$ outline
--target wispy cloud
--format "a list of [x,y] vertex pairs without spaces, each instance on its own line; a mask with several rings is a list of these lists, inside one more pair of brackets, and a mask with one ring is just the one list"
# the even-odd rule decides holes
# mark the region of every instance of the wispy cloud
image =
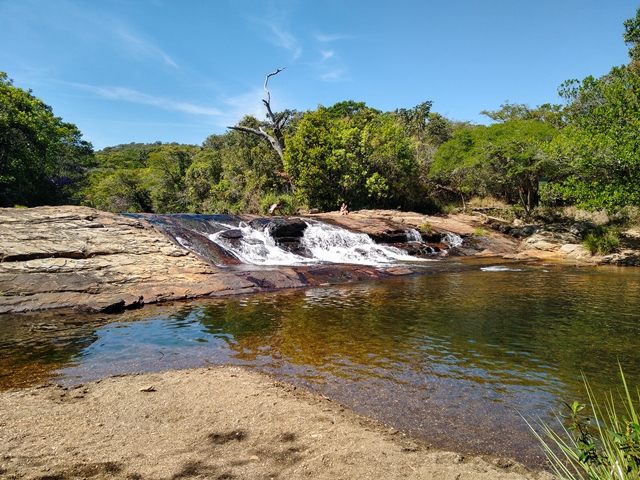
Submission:
[[345,80],[346,70],[344,69],[334,69],[332,70],[326,71],[320,75],[321,80],[328,82],[339,82]]
[[205,107],[161,97],[157,97],[124,87],[98,86],[85,85],[81,84],[74,84],[75,86],[92,92],[103,98],[153,106],[166,110],[175,111],[198,115],[213,116],[219,116],[224,114],[220,109]]
[[320,50],[322,51],[320,52],[323,60],[327,60],[335,55],[335,52],[331,50],[331,51]]
[[319,77],[321,81],[335,83],[347,80],[348,66],[343,62],[342,55],[333,48],[327,48],[329,43],[351,39],[351,36],[342,34],[326,34],[317,32],[313,36],[316,42],[321,45],[319,50],[320,58],[314,62],[314,66],[318,72]]
[[346,40],[351,38],[352,37],[348,35],[338,34],[327,34],[317,33],[315,36],[316,41],[324,43],[335,42],[335,41]]
[[230,97],[226,97],[222,100],[229,108],[222,116],[224,126],[229,126],[234,125],[240,121],[245,115],[251,115],[259,119],[265,118],[265,109],[262,100],[265,96],[263,88],[255,88],[245,93]]
[[116,29],[116,33],[125,43],[127,50],[135,54],[150,57],[161,58],[165,64],[175,68],[179,67],[178,66],[169,55],[156,45],[149,41],[139,37],[121,26]]
[[302,54],[303,50],[298,41],[290,32],[286,31],[277,25],[272,23],[268,24],[268,26],[274,36],[272,39],[273,43],[289,51],[293,55],[293,59],[299,58]]

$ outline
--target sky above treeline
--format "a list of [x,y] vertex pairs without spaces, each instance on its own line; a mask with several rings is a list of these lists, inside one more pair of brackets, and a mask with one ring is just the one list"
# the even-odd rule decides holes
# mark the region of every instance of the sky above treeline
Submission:
[[65,121],[75,123],[95,149],[131,142],[174,142],[200,145],[210,134],[221,134],[248,114],[264,119],[265,75],[285,66],[285,70],[268,80],[273,110],[310,110],[351,99],[383,111],[409,108],[431,99],[434,111],[454,120],[488,123],[481,110],[497,110],[505,102],[529,104],[561,103],[556,90],[565,80],[606,74],[612,66],[628,63],[627,47],[622,38],[624,20],[635,16],[638,3],[627,0],[269,0],[0,0],[0,71],[5,71],[17,87],[31,90]]

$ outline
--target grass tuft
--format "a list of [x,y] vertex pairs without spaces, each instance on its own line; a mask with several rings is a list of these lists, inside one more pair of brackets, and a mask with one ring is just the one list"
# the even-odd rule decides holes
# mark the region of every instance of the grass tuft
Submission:
[[[560,427],[557,431],[544,423],[538,422],[539,431],[528,422],[529,426],[542,445],[545,454],[554,472],[560,479],[619,480],[640,479],[640,425],[638,414],[640,403],[640,392],[637,388],[635,400],[629,389],[621,366],[619,366],[622,385],[618,403],[612,392],[604,395],[604,400],[597,398],[583,373],[583,378],[588,399],[588,405],[575,401],[571,404],[566,404],[571,414],[557,416]],[[591,411],[591,418],[584,413],[588,407]]]

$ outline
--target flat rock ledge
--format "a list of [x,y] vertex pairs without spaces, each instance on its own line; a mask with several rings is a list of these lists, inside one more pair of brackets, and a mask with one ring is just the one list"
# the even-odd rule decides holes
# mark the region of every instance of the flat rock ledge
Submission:
[[62,308],[71,308],[89,312],[114,311],[139,307],[144,304],[211,296],[251,293],[276,289],[304,287],[308,285],[354,281],[400,274],[374,268],[349,266],[337,269],[327,267],[281,268],[240,271],[214,266],[173,242],[146,221],[108,213],[85,207],[65,206],[24,209],[0,208],[0,313],[17,313]]
[[[360,281],[367,279],[413,274],[410,268],[382,268],[345,265],[248,269],[215,266],[175,243],[146,220],[103,212],[88,207],[62,206],[24,209],[0,208],[0,313],[18,313],[63,308],[94,312],[115,311],[139,307],[145,304],[203,297],[251,293],[324,284]],[[450,251],[450,255],[497,256],[520,259],[546,257],[577,258],[584,254],[556,244],[543,251],[539,245],[524,251],[520,250],[521,240],[492,229],[478,236],[476,231],[485,223],[477,217],[464,215],[446,216],[428,216],[405,212],[365,210],[342,216],[334,212],[312,216],[354,231],[367,233],[378,241],[387,243],[406,242],[406,229],[428,226],[436,233],[453,232],[465,238],[463,244]]]

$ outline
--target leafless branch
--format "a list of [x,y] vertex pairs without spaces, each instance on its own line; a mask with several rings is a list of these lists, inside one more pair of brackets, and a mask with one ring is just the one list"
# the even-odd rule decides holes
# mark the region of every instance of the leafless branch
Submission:
[[232,127],[228,127],[226,128],[251,133],[267,139],[271,145],[281,158],[283,157],[284,145],[284,136],[282,132],[282,129],[289,117],[289,113],[284,113],[277,118],[275,116],[271,108],[270,101],[270,93],[267,87],[268,83],[270,77],[276,75],[287,67],[283,67],[273,72],[268,74],[265,79],[264,85],[264,89],[267,95],[267,100],[262,99],[267,111],[267,116],[271,124],[273,131],[273,136],[264,131],[262,128],[258,129],[240,126]]
[[270,104],[270,94],[267,88],[268,81],[270,77],[276,75],[282,71],[286,68],[286,66],[279,69],[278,69],[274,72],[270,73],[266,76],[264,85],[264,89],[267,94],[267,101],[263,100],[264,103],[268,105]]

